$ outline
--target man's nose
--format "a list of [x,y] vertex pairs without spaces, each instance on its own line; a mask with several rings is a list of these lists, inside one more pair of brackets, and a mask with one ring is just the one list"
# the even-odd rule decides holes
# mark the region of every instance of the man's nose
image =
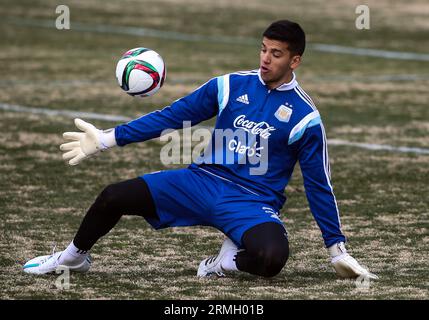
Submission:
[[263,53],[262,58],[262,62],[263,60],[264,64],[269,64],[271,60],[270,57],[269,53],[267,52],[265,53]]

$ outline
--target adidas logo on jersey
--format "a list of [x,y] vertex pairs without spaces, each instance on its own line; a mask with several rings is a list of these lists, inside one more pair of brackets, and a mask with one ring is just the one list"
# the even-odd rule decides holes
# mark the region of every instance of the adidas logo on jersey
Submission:
[[250,104],[249,103],[248,95],[246,94],[245,94],[241,96],[236,99],[236,101],[246,104]]

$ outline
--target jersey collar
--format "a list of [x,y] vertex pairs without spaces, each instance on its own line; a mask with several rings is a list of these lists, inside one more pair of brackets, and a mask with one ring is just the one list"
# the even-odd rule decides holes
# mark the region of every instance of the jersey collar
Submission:
[[[287,83],[284,83],[278,87],[273,90],[276,90],[281,91],[285,91],[290,90],[294,88],[298,85],[298,82],[296,80],[296,76],[294,72],[292,72],[292,74],[293,76],[291,81]],[[260,72],[260,68],[258,71],[258,77],[260,81],[264,86],[266,85],[262,78]]]

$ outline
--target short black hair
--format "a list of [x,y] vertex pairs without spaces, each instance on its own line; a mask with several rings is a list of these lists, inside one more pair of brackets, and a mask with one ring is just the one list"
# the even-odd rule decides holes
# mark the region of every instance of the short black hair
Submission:
[[288,49],[294,54],[300,55],[302,56],[304,52],[306,40],[305,39],[305,34],[303,30],[299,24],[288,20],[281,20],[273,22],[264,32],[263,36],[270,39],[275,40],[283,41],[288,43]]

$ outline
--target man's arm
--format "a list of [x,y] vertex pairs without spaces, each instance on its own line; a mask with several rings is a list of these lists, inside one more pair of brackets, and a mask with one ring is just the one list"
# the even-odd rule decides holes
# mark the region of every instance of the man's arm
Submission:
[[304,126],[305,130],[298,142],[298,158],[303,176],[307,199],[308,199],[311,211],[322,233],[325,245],[328,249],[331,259],[332,264],[338,276],[344,278],[354,278],[360,276],[376,279],[379,278],[361,266],[353,257],[348,254],[344,244],[346,239],[341,230],[341,224],[336,200],[330,180],[330,171],[326,137],[320,117],[316,113],[315,117]]
[[326,247],[329,247],[339,242],[345,242],[346,239],[341,230],[340,218],[336,200],[330,180],[330,173],[326,142],[324,135],[322,124],[319,117],[305,129],[303,136],[298,142],[298,157],[304,181],[304,186],[311,211],[321,231]]
[[154,138],[159,137],[165,129],[178,129],[183,127],[183,121],[190,121],[191,125],[195,125],[216,115],[218,111],[218,103],[217,98],[218,94],[217,81],[216,77],[203,85],[187,96],[177,100],[169,106],[161,110],[150,113],[127,123],[108,130],[100,130],[91,124],[79,119],[75,119],[75,126],[83,132],[67,132],[63,134],[64,140],[71,141],[61,145],[60,149],[65,152],[63,155],[63,159],[68,161],[69,165],[77,165],[84,159],[94,155],[102,151],[117,145],[122,146],[130,143],[144,141]]
[[115,132],[116,141],[119,146],[123,146],[130,143],[144,141],[161,136],[162,130],[169,129],[179,129],[183,127],[183,121],[190,121],[192,126],[215,116],[218,112],[217,91],[217,79],[215,78],[206,83],[190,94],[178,100],[161,110],[152,112],[130,122],[116,127]]

